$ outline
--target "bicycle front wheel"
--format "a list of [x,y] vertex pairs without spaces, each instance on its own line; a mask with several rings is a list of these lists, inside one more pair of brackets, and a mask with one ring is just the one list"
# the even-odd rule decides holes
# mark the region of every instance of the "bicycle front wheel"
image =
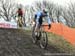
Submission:
[[40,47],[44,49],[47,47],[48,41],[47,33],[43,31],[42,33],[41,31],[40,42]]

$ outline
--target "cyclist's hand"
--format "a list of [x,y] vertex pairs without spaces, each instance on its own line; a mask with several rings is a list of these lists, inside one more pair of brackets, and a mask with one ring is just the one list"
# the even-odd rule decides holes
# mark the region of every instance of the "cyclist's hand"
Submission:
[[35,24],[34,20],[33,22],[32,20],[31,25],[34,26]]
[[47,28],[50,29],[50,28],[51,27]]
[[34,25],[35,23],[35,21],[31,21],[31,24]]
[[51,24],[47,25],[49,26],[48,30],[49,29],[51,28]]

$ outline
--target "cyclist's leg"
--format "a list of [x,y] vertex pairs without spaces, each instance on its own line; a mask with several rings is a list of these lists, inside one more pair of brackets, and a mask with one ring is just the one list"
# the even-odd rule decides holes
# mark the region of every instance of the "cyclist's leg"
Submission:
[[22,14],[21,16],[21,20],[22,24],[24,23]]
[[42,26],[42,23],[39,23],[39,27],[38,25],[39,29],[38,32],[39,30],[39,38],[40,40],[41,32],[42,28],[41,30]]
[[17,25],[19,28],[20,17],[18,15]]
[[20,25],[23,26],[23,19],[21,15],[20,16]]
[[32,28],[32,32],[35,32],[36,23],[35,25],[34,23],[32,27],[34,28]]
[[40,30],[41,24],[37,24],[35,28],[35,34],[37,38],[37,40],[40,40]]
[[21,17],[19,15],[18,18],[18,22],[20,22]]
[[35,35],[37,35],[37,33],[39,30],[39,23],[36,23],[35,30]]
[[19,16],[19,26],[22,27],[23,26],[22,23],[22,18],[23,17]]
[[42,21],[39,21],[39,19],[42,19],[40,18],[39,17],[38,22],[36,20],[36,24],[35,31],[38,32],[40,31],[40,28],[42,24]]
[[26,26],[25,23],[25,19],[22,15],[21,18],[22,26]]

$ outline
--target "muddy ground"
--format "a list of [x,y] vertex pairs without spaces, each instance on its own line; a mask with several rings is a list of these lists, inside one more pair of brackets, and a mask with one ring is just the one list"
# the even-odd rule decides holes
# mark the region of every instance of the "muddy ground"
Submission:
[[[45,49],[42,49],[38,46],[34,44],[33,43],[31,37],[31,32],[27,31],[26,32],[21,30],[11,29],[4,29],[0,28],[0,56],[54,56],[49,54],[52,53],[58,53],[63,52],[58,50],[60,49],[58,49],[53,46],[48,45],[47,49],[43,50]],[[61,56],[60,54],[59,56]]]

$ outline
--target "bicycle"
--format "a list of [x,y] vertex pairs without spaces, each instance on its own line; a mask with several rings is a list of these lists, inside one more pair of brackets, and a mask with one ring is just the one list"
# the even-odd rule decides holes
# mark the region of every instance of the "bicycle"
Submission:
[[45,49],[47,47],[48,43],[48,38],[46,30],[45,32],[43,26],[42,24],[40,28],[38,32],[37,30],[37,36],[35,35],[36,31],[35,33],[35,26],[37,25],[34,25],[32,31],[32,37],[33,43],[36,43],[34,44],[39,43],[39,46],[43,49]]

